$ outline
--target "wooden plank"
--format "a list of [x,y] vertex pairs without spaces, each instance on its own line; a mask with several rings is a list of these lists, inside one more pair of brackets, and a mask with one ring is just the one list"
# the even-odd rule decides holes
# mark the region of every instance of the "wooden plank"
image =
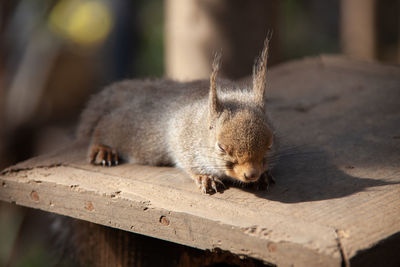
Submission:
[[373,262],[373,258],[394,257],[393,266],[400,264],[392,250],[375,248],[385,246],[387,240],[398,246],[400,242],[400,79],[400,68],[351,61],[336,57],[321,57],[289,63],[275,68],[270,72],[270,97],[268,105],[282,140],[282,158],[275,170],[276,184],[269,192],[231,187],[221,194],[202,195],[185,173],[177,169],[125,164],[111,168],[90,166],[85,159],[87,144],[76,143],[57,152],[21,163],[4,171],[0,177],[0,199],[29,207],[37,208],[125,230],[143,234],[203,249],[220,248],[283,266],[294,264],[298,266],[337,266],[354,262]]

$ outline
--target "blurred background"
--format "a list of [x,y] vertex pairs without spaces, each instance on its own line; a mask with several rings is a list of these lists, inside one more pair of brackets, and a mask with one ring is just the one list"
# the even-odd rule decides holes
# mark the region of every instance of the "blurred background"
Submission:
[[[400,64],[400,0],[302,0],[145,0],[1,0],[0,5],[0,169],[25,159],[54,150],[73,139],[75,127],[82,109],[89,96],[113,81],[132,78],[165,77],[181,80],[189,80],[208,77],[210,70],[212,51],[223,49],[222,75],[231,79],[238,79],[250,74],[253,62],[262,47],[264,38],[269,30],[273,31],[272,46],[270,52],[270,66],[291,60],[323,54],[340,54],[360,60],[394,64]],[[43,225],[43,213],[0,202],[0,266],[47,266],[51,259],[48,249],[42,242],[47,230]]]

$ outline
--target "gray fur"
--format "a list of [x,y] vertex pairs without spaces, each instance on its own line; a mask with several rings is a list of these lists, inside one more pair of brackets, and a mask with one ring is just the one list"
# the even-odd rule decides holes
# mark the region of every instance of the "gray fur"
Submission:
[[[183,83],[164,79],[154,80],[127,80],[113,84],[91,98],[87,107],[83,113],[77,132],[78,139],[91,139],[91,145],[102,145],[116,149],[121,157],[131,163],[154,165],[172,165],[184,169],[194,178],[203,175],[221,178],[232,178],[248,183],[246,176],[252,173],[259,176],[268,169],[266,157],[274,150],[266,148],[274,144],[272,128],[267,116],[264,101],[265,82],[266,58],[260,58],[261,65],[254,74],[253,84],[241,87],[233,82],[216,78],[220,58],[218,54],[214,61],[211,79]],[[233,162],[235,167],[230,170],[227,164]],[[261,55],[263,57],[267,56],[266,47]]]

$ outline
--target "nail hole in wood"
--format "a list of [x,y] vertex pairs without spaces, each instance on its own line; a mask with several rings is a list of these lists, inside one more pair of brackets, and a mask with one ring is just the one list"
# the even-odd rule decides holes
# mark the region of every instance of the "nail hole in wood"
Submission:
[[159,222],[163,225],[168,226],[170,222],[169,223],[169,219],[165,216],[161,216],[159,220]]
[[94,206],[92,202],[91,201],[87,201],[86,203],[85,201],[85,207],[84,208],[89,211],[93,211],[94,210]]
[[32,191],[30,194],[30,197],[33,201],[38,202],[39,202],[40,198],[39,199],[39,195],[36,191]]

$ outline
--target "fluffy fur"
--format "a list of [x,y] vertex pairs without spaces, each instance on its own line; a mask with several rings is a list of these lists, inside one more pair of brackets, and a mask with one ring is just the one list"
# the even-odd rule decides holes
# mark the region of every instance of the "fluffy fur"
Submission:
[[186,170],[198,184],[204,193],[218,191],[219,185],[223,185],[222,180],[228,178],[246,183],[258,181],[269,169],[269,156],[274,150],[274,134],[266,113],[265,98],[269,38],[254,68],[253,75],[253,84],[247,87],[240,87],[232,81],[217,79],[221,56],[216,55],[213,65],[213,70],[209,81],[205,80],[182,83],[169,80],[129,80],[115,83],[91,98],[84,112],[77,132],[78,138],[91,138],[91,144],[89,150],[90,158],[93,163],[118,164],[119,157],[131,163],[154,165],[172,165]]

